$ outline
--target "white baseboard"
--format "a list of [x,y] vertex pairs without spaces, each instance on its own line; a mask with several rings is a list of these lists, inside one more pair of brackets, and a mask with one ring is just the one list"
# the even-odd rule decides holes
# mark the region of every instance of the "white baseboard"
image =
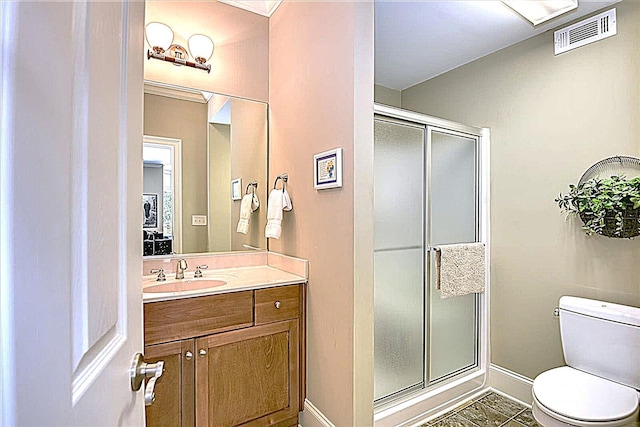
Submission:
[[335,427],[335,425],[316,407],[307,399],[305,399],[304,406],[304,410],[301,414],[300,419],[300,426],[305,427]]
[[462,377],[445,381],[434,389],[421,391],[390,404],[377,409],[374,414],[374,427],[412,427],[422,424],[423,420],[439,414],[475,396],[486,388],[486,374],[482,371],[478,370]]
[[532,402],[532,392],[533,380],[514,372],[496,365],[491,364],[489,368],[488,383],[489,387],[499,392],[503,393],[520,401],[524,404],[530,407]]
[[[532,399],[532,390],[533,380],[519,374],[496,365],[490,364],[489,369],[487,383],[489,387],[498,392],[509,396],[519,401],[523,404],[530,407]],[[305,398],[304,411],[301,413],[299,426],[303,427],[336,427],[314,404]]]

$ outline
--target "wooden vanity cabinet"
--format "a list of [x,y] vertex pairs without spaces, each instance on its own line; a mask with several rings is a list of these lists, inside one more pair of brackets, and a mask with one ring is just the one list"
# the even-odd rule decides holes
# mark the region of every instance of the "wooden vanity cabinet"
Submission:
[[[147,408],[147,426],[216,427],[236,426],[275,427],[297,426],[298,411],[302,409],[304,398],[304,312],[305,286],[301,284],[180,300],[145,303],[145,361],[165,360],[165,372],[156,385],[156,401]],[[174,309],[184,310],[188,306],[190,311],[175,314]],[[177,341],[161,342],[164,336],[171,340]],[[147,326],[152,333],[147,334]]]

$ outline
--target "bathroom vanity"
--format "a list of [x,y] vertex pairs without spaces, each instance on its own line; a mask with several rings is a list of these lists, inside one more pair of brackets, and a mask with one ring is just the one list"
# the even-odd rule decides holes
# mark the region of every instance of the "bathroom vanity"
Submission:
[[[164,361],[165,370],[155,386],[155,402],[146,408],[147,426],[297,426],[298,412],[302,410],[305,394],[305,327],[306,263],[303,275],[298,275],[267,265],[209,269],[197,280],[187,273],[184,280],[178,281],[167,275],[167,282],[158,282],[148,276],[143,284],[144,306],[145,362]],[[263,253],[265,258],[277,259],[276,255]]]

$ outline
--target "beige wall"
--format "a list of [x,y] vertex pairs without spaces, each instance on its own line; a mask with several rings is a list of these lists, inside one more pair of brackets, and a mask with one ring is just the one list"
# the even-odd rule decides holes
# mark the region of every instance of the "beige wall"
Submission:
[[[282,237],[278,240],[270,239],[269,249],[309,259],[307,340],[307,398],[337,426],[372,426],[372,322],[361,321],[372,311],[372,296],[364,290],[354,262],[360,262],[371,272],[367,256],[354,256],[354,178],[354,154],[371,145],[372,137],[373,65],[373,3],[342,3],[284,2],[270,19],[270,183],[280,173],[289,173],[288,189],[293,202],[293,211],[284,213]],[[313,190],[313,154],[337,147],[344,148],[343,188],[320,191]],[[310,425],[312,420],[305,414],[300,424]],[[362,161],[366,164],[372,159],[365,156]],[[364,197],[370,195],[365,186]],[[371,281],[366,289],[371,293]]]
[[233,201],[231,211],[231,250],[247,250],[243,244],[266,249],[265,227],[266,223],[268,179],[267,174],[267,108],[266,104],[245,100],[231,99],[231,130],[230,134],[231,148],[231,179],[242,178],[242,195],[244,195],[248,182],[257,181],[258,185],[257,191],[261,204],[259,209],[252,213],[249,225],[249,230],[246,235],[235,232],[239,219],[241,201]]
[[209,182],[209,240],[208,251],[215,252],[227,252],[231,250],[231,233],[236,231],[232,226],[231,215],[232,202],[231,197],[231,155],[230,124],[209,123],[209,163],[210,167]]
[[374,99],[376,103],[384,104],[395,107],[401,107],[401,91],[392,89],[379,85],[374,85]]
[[176,67],[169,63],[153,59],[144,61],[144,79],[263,101],[268,101],[269,81],[269,18],[215,1],[198,1],[194,2],[180,1],[146,1],[145,23],[157,21],[162,22],[170,26],[174,32],[174,42],[188,48],[188,38],[194,34],[206,34],[214,41],[214,52],[209,62],[212,66],[211,73],[186,67]]
[[183,253],[207,252],[208,236],[207,226],[191,226],[192,215],[208,215],[207,198],[207,182],[207,105],[199,103],[180,100],[154,95],[144,94],[144,134],[154,136],[182,139],[182,237]]
[[544,370],[563,364],[557,320],[551,315],[561,295],[575,295],[640,306],[640,247],[638,241],[585,236],[580,229],[579,220],[565,222],[553,200],[559,192],[566,191],[569,183],[576,183],[585,169],[602,158],[618,154],[640,156],[640,25],[640,2],[617,3],[618,35],[559,56],[553,56],[553,32],[548,32],[401,92],[403,108],[491,129],[491,362],[531,378]]

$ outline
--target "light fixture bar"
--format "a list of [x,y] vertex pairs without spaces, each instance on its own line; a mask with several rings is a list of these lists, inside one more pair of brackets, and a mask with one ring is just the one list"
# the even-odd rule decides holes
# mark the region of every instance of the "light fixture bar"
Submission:
[[535,26],[568,12],[578,8],[578,0],[503,0],[502,2],[524,18],[531,22]]
[[197,62],[191,61],[184,59],[180,59],[150,50],[147,50],[147,59],[153,58],[156,59],[173,63],[178,65],[182,65],[198,69],[207,71],[209,74],[211,70],[211,64],[202,64]]
[[151,49],[147,51],[147,59],[156,59],[207,71],[209,74],[211,70],[211,65],[207,63],[213,52],[214,45],[212,40],[208,36],[201,34],[194,34],[189,39],[189,45],[194,61],[189,61],[189,52],[182,45],[173,43],[174,34],[172,29],[166,24],[159,22],[151,22],[145,26],[145,35],[148,43]]

